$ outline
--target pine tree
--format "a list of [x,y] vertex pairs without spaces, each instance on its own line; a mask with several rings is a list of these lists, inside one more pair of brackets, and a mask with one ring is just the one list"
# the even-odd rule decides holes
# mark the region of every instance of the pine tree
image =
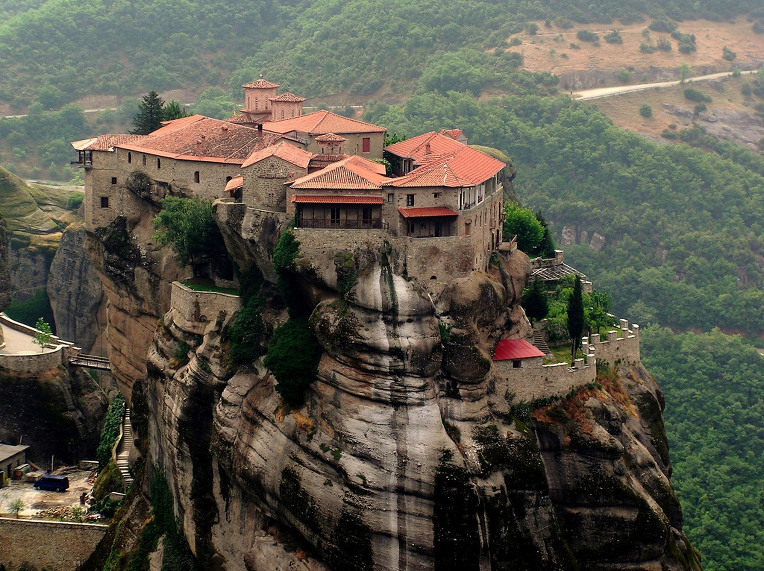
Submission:
[[135,128],[130,133],[143,135],[151,133],[161,127],[161,123],[164,119],[164,101],[161,99],[156,91],[152,90],[147,95],[142,98],[142,102],[139,105],[139,111],[133,118],[132,122]]
[[552,237],[548,224],[540,210],[535,213],[536,218],[543,227],[543,235],[540,243],[538,247],[538,253],[541,257],[546,258],[554,257],[554,253],[556,246]]
[[164,120],[168,121],[186,117],[190,115],[187,109],[181,105],[179,101],[174,99],[167,103],[163,110],[163,114]]
[[574,365],[576,353],[580,345],[585,321],[581,280],[576,275],[574,289],[568,300],[567,313],[567,326],[569,335],[572,343],[571,362],[571,366]]

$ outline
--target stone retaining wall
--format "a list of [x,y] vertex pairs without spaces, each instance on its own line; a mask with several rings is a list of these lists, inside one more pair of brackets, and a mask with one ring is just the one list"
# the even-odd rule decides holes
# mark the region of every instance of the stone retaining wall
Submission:
[[582,347],[583,353],[592,352],[599,361],[608,363],[611,367],[620,362],[626,364],[636,363],[640,362],[639,334],[639,325],[633,324],[630,331],[627,319],[620,319],[621,338],[618,337],[618,332],[614,330],[608,332],[606,340],[601,340],[600,334],[593,334]]
[[[77,355],[81,351],[73,343],[62,340],[56,336],[52,336],[48,348],[53,347],[53,350],[32,354],[0,354],[0,366],[16,373],[37,373],[51,369],[68,362],[69,359]],[[0,328],[12,329],[33,337],[37,329],[10,319],[7,315],[0,313]]]
[[241,300],[239,296],[220,292],[198,291],[193,290],[176,281],[172,283],[170,310],[173,322],[185,331],[203,335],[208,325],[217,321],[220,316],[225,322],[241,308]]
[[25,563],[39,569],[45,568],[51,571],[68,571],[76,569],[88,559],[109,528],[105,525],[4,518],[0,518],[0,564],[13,569]]

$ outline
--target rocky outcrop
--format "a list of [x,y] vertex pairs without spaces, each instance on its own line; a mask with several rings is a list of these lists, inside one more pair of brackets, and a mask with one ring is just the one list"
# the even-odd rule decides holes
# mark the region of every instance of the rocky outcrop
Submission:
[[128,225],[126,219],[119,217],[107,227],[97,228],[95,232],[86,234],[83,247],[101,282],[106,303],[105,307],[107,326],[104,334],[108,350],[112,372],[121,392],[129,401],[134,381],[146,377],[146,354],[160,319],[169,306],[171,282],[189,274],[190,269],[180,270],[168,248],[160,248],[153,245],[154,230],[150,222],[156,211],[147,206],[147,211],[137,224]]
[[59,246],[51,264],[47,285],[47,289],[55,320],[57,335],[61,338],[71,341],[88,352],[93,346],[98,336],[105,326],[105,316],[102,307],[103,290],[97,274],[85,254],[83,247],[86,237],[84,230],[72,226],[63,233]]
[[49,466],[51,455],[55,456],[56,463],[72,464],[83,458],[91,458],[97,447],[102,421],[108,406],[106,394],[83,370],[70,371],[60,367],[43,373],[23,375],[0,369],[0,441],[8,443],[21,443],[31,446],[26,457],[42,466]]
[[[203,567],[247,570],[280,568],[385,569],[570,569],[577,565],[591,569],[700,568],[697,559],[681,530],[681,510],[668,478],[671,471],[661,417],[662,395],[642,366],[626,368],[555,402],[514,403],[510,381],[494,375],[491,354],[498,339],[508,336],[529,337],[532,330],[517,302],[529,269],[527,257],[517,251],[489,273],[475,272],[433,287],[408,278],[395,251],[358,242],[349,250],[325,240],[320,249],[301,249],[291,268],[292,283],[311,310],[309,324],[323,351],[316,378],[300,407],[288,407],[274,389],[275,381],[260,359],[248,367],[232,369],[225,356],[225,330],[232,316],[224,311],[195,325],[176,311],[167,312],[149,347],[146,379],[135,383],[133,410],[150,458],[167,471],[186,538]],[[273,326],[289,318],[281,302],[273,297],[262,313]],[[241,244],[229,249],[241,255],[263,246],[243,243],[256,233],[242,221]],[[270,259],[266,253],[236,261],[244,267]],[[230,231],[226,243],[238,238]]]

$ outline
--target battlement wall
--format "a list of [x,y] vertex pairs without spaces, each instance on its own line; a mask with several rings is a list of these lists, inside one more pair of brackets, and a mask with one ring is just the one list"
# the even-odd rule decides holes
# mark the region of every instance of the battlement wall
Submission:
[[631,364],[640,362],[639,331],[639,325],[633,323],[630,330],[627,319],[620,319],[620,337],[618,337],[618,331],[614,330],[609,331],[606,339],[602,340],[600,334],[593,334],[582,346],[582,351],[586,354],[594,354],[599,361],[608,363],[611,368],[618,363]]
[[495,373],[498,377],[497,383],[511,393],[515,395],[515,400],[529,402],[538,399],[553,396],[564,396],[574,388],[595,382],[596,378],[596,362],[593,357],[587,359],[587,364],[580,358],[575,360],[574,367],[570,367],[569,363],[556,363],[542,366],[540,357],[536,362],[517,368],[513,367],[513,360],[493,362]]

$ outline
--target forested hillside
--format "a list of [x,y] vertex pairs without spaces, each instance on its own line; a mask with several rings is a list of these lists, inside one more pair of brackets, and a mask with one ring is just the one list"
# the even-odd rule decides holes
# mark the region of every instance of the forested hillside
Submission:
[[586,245],[566,247],[566,259],[596,280],[597,286],[613,294],[618,314],[644,324],[654,322],[683,329],[691,328],[709,330],[715,326],[756,335],[764,332],[764,192],[764,157],[731,145],[726,157],[683,145],[661,146],[614,127],[609,119],[588,105],[573,102],[566,98],[511,97],[479,103],[466,93],[416,95],[402,105],[369,104],[366,117],[399,133],[413,133],[449,126],[461,126],[473,142],[497,147],[511,156],[518,170],[516,189],[525,205],[541,210],[556,230],[558,241],[562,227],[573,226],[580,234],[598,232],[606,238],[605,247],[597,253]]
[[608,22],[615,20],[632,21],[646,14],[653,17],[722,19],[754,10],[752,18],[764,17],[764,11],[757,0],[724,1],[576,0],[561,2],[506,0],[487,2],[483,0],[434,0],[423,4],[399,0],[384,1],[298,0],[203,2],[196,0],[166,0],[158,1],[96,0],[84,3],[70,0],[23,2],[3,0],[0,6],[0,100],[21,109],[35,101],[51,109],[90,93],[136,94],[153,89],[162,90],[185,87],[197,89],[228,82],[234,88],[260,73],[306,96],[331,94],[343,90],[366,95],[384,87],[387,93],[410,91],[412,84],[441,54],[465,47],[478,50],[498,46],[529,21],[549,19],[562,26],[565,20]]

